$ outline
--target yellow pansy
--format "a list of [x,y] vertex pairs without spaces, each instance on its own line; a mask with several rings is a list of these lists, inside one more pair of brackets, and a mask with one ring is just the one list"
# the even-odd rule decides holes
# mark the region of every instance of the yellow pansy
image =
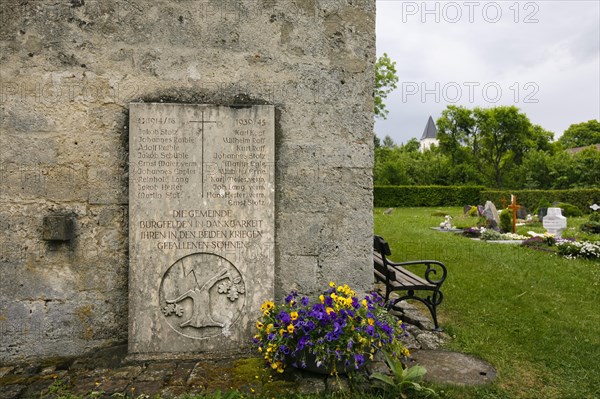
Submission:
[[290,334],[294,332],[294,328],[293,324],[289,324],[287,327],[288,334],[289,332]]
[[264,325],[262,322],[258,321],[256,323],[256,328],[260,330],[261,329],[265,326]]
[[298,316],[298,312],[292,311],[294,312],[290,312],[290,317],[292,321],[297,320],[299,315]]
[[265,301],[261,306],[261,311],[264,311],[272,309],[276,306],[275,305],[273,301]]

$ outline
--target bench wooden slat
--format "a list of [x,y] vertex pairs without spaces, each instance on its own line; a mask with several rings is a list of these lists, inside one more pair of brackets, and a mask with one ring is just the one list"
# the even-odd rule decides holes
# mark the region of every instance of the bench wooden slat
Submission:
[[[413,273],[406,269],[400,266],[393,266],[395,267],[388,266],[389,273],[394,273],[394,276],[390,276],[390,280],[397,280],[400,284],[400,286],[420,286],[433,288],[435,285],[430,283],[426,280],[417,276]],[[374,263],[379,272],[383,276],[384,274],[384,267],[382,258],[378,254],[374,254]],[[385,282],[385,276],[382,281]]]
[[[389,261],[385,255],[391,255],[388,243],[381,237],[375,235],[374,240],[373,262],[374,266],[374,276],[376,281],[380,281],[386,284],[386,301],[389,301],[389,296],[392,291],[407,291],[408,293],[389,303],[389,306],[394,306],[398,301],[406,299],[415,299],[420,301],[426,305],[431,313],[436,329],[439,329],[436,313],[436,306],[441,303],[443,296],[440,288],[446,277],[447,271],[445,266],[442,262],[425,260],[421,261],[402,262],[398,263]],[[425,278],[419,276],[407,269],[402,265],[414,265],[427,266],[424,274]],[[424,296],[414,291],[428,291],[433,294],[429,296]],[[429,275],[434,272],[438,278],[431,280]],[[438,275],[437,276],[437,272],[442,272]]]

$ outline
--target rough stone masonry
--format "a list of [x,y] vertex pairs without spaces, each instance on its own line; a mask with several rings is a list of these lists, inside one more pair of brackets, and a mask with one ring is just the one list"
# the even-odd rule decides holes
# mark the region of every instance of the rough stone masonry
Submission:
[[371,284],[373,76],[375,53],[375,0],[198,0],[194,1],[138,0],[3,0],[0,5],[0,363],[10,363],[26,359],[73,355],[127,340],[128,310],[128,251],[129,119],[131,103],[211,104],[216,106],[265,105],[274,107],[275,212],[274,285],[277,299],[293,288],[313,296],[330,280],[347,283],[360,291]]

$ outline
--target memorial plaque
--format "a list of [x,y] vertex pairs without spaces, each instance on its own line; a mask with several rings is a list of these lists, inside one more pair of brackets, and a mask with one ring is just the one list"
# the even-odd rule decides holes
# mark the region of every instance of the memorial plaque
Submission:
[[230,351],[249,344],[262,301],[273,297],[274,267],[274,106],[261,105],[242,107],[184,104],[132,103],[130,107],[129,165],[130,278],[129,289],[129,353],[135,354]]

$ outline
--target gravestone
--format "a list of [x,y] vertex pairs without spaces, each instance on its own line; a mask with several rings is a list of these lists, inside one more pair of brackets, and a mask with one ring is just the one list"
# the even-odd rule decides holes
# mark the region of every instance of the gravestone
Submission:
[[543,222],[544,217],[546,216],[548,212],[548,208],[546,207],[540,207],[538,211],[538,220],[541,222]]
[[480,216],[484,216],[484,207],[481,205],[477,205],[478,215]]
[[598,211],[600,208],[600,206],[596,204],[594,204],[590,206],[590,210],[591,209],[594,211]]
[[499,215],[495,206],[491,201],[486,201],[484,209],[484,215],[489,222],[490,222],[492,228],[496,229],[499,225],[500,221],[499,219]]
[[543,226],[549,234],[554,234],[556,238],[561,238],[562,231],[567,227],[567,218],[563,216],[562,217],[561,208],[548,208],[546,216],[543,219]]
[[132,103],[130,107],[130,166],[129,203],[130,239],[129,354],[216,352],[234,351],[248,344],[262,301],[273,297],[274,265],[274,106],[259,105],[236,108],[222,106],[185,104]]

